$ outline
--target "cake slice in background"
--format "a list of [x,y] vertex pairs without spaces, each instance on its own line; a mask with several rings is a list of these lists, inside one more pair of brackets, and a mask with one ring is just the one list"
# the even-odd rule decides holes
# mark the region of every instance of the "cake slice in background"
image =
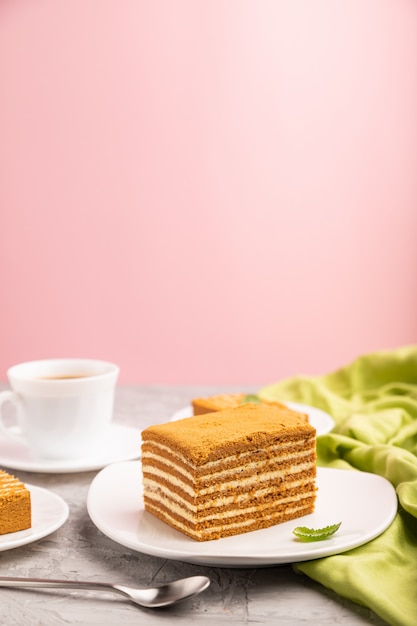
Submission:
[[176,529],[199,541],[210,540],[264,528],[312,513],[316,497],[316,430],[297,413],[289,409],[258,404],[247,404],[239,407],[149,427],[142,432],[142,465],[145,509]]
[[[284,404],[277,401],[268,401],[260,399],[258,396],[252,394],[238,393],[225,393],[211,396],[193,399],[191,403],[193,411],[193,415],[198,415],[234,408],[236,408],[245,404],[254,403],[269,406],[274,406],[283,409],[289,408]],[[308,415],[301,413],[299,414],[308,422]]]
[[0,470],[0,535],[17,532],[31,527],[31,500],[30,493],[24,484],[15,477],[9,474],[4,471]]

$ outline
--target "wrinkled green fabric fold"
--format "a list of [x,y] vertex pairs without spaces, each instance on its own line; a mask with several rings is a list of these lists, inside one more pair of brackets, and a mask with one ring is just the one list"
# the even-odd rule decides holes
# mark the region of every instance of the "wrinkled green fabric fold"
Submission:
[[342,554],[306,562],[295,565],[296,571],[302,572],[340,595],[371,609],[391,626],[414,626],[417,622],[417,346],[408,346],[392,351],[383,351],[362,356],[349,365],[327,375],[318,377],[298,376],[265,387],[258,392],[262,398],[301,402],[327,411],[335,419],[335,426],[331,433],[319,436],[317,442],[318,464],[322,466],[361,470],[378,474],[389,480],[395,487],[399,502],[398,512],[392,525],[381,535],[367,544]]

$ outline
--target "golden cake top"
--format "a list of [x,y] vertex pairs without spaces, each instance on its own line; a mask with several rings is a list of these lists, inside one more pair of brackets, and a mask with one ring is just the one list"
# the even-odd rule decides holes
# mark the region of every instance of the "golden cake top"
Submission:
[[169,447],[181,453],[197,465],[245,450],[271,445],[275,441],[305,438],[315,435],[315,430],[305,419],[304,415],[284,407],[267,406],[262,404],[245,404],[239,407],[192,417],[177,421],[151,426],[142,431],[142,439],[144,443],[148,441],[156,441]]
[[7,473],[0,469],[0,496],[7,494],[11,492],[16,493],[27,489],[22,482],[12,475]]

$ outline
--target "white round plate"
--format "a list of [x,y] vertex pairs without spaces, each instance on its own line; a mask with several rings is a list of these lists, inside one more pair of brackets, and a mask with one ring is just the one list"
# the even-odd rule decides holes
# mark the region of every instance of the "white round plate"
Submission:
[[32,527],[26,530],[0,535],[0,551],[4,551],[31,543],[40,539],[52,533],[62,526],[68,518],[69,510],[67,503],[59,496],[43,488],[24,483],[31,494],[32,522]]
[[[141,494],[141,461],[136,461],[107,466],[93,480],[88,493],[87,508],[93,523],[109,538],[130,549],[163,558],[204,565],[231,567],[259,567],[310,560],[343,552],[368,542],[383,532],[393,522],[397,509],[397,498],[394,488],[387,480],[377,475],[351,470],[319,468],[317,480],[318,490],[315,513],[265,529],[212,541],[198,542],[182,534],[144,510]],[[334,536],[326,540],[312,543],[299,542],[291,531],[299,525],[320,528],[342,521],[341,527]]]
[[[316,435],[321,435],[327,433],[334,427],[335,423],[332,417],[327,413],[320,409],[304,404],[286,401],[282,403],[289,407],[288,408],[304,413],[308,414],[310,423],[316,430]],[[175,412],[171,417],[171,421],[175,421],[193,416],[193,410],[191,405],[190,405]]]
[[31,472],[54,473],[74,473],[101,469],[107,465],[112,463],[131,460],[139,458],[141,453],[141,430],[131,428],[116,424],[112,424],[99,449],[93,451],[88,457],[74,460],[40,460],[32,457],[29,447],[19,442],[0,436],[0,465],[15,470]]

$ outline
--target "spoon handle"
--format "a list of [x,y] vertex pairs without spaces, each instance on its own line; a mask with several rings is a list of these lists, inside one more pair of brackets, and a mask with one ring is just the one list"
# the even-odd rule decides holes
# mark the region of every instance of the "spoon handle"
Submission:
[[125,594],[121,589],[119,589],[108,583],[73,580],[57,579],[28,578],[16,577],[0,577],[0,587],[7,587],[46,588],[65,588],[84,589],[108,591],[112,591]]

